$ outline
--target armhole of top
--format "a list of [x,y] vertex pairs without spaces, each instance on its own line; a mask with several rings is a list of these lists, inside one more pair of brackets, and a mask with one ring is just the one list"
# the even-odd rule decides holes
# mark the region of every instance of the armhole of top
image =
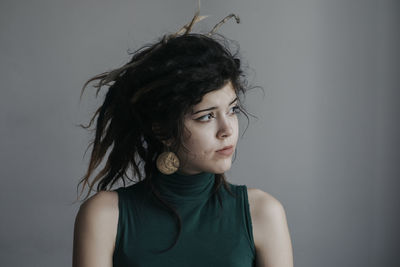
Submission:
[[248,200],[247,187],[246,185],[242,185],[241,188],[243,192],[244,215],[244,223],[247,231],[247,235],[249,243],[254,255],[255,255],[255,247],[253,233],[253,229],[250,211],[249,204]]
[[113,258],[115,257],[118,252],[122,234],[122,222],[123,212],[122,197],[123,199],[122,192],[122,188],[119,188],[113,191],[117,192],[118,198],[118,207],[119,213],[118,217],[117,232],[115,242],[115,246],[113,254]]

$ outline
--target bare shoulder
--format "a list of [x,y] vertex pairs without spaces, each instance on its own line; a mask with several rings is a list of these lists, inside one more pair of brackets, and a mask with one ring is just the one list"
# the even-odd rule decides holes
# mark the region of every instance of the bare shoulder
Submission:
[[86,200],[86,201],[82,203],[80,207],[80,211],[83,210],[87,212],[109,212],[112,210],[118,210],[118,193],[113,191],[100,191]]
[[111,266],[117,230],[119,212],[118,211],[118,196],[117,192],[109,191],[100,191],[82,203],[76,216],[74,230],[73,266]]
[[259,189],[255,188],[248,188],[248,199],[250,208],[250,212],[252,220],[255,242],[257,243],[257,235],[256,230],[263,229],[266,225],[270,225],[278,220],[282,222],[282,221],[286,221],[284,208],[280,201],[270,194]]
[[76,217],[76,225],[81,226],[82,224],[88,227],[108,227],[114,223],[118,218],[118,196],[117,192],[109,191],[100,191],[82,203]]
[[257,266],[284,266],[293,267],[293,260],[291,240],[286,218],[286,214],[283,205],[275,197],[268,193],[256,188],[248,188],[248,197],[253,230],[253,234],[257,257],[256,256]]
[[249,204],[251,211],[251,215],[255,217],[266,216],[272,216],[276,213],[283,212],[284,208],[280,201],[270,194],[261,190],[257,188],[248,188],[247,193],[248,191],[248,198]]

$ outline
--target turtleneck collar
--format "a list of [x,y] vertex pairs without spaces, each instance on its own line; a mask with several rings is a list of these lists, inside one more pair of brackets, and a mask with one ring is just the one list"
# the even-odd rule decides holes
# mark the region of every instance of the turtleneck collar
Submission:
[[160,193],[166,200],[173,202],[182,202],[199,200],[206,199],[211,195],[213,187],[215,180],[215,174],[207,172],[202,172],[198,174],[190,175],[186,175],[176,172],[170,175],[163,174],[157,170],[155,175],[153,181]]

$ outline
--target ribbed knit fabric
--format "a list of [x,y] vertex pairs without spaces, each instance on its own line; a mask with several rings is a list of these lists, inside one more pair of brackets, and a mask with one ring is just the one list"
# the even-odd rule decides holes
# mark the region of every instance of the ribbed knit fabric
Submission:
[[220,266],[229,267],[248,267],[255,266],[255,251],[246,185],[229,185],[236,198],[229,194],[221,184],[219,191],[223,205],[221,209],[216,195],[212,194],[215,178],[215,174],[205,172],[194,175],[183,175],[176,173],[169,175],[165,175],[158,172],[153,179],[154,186],[160,193],[162,197],[176,209],[182,219],[182,226],[178,241],[172,249],[162,253],[160,251],[168,248],[173,244],[178,230],[176,219],[155,197],[150,191],[146,182],[142,181],[130,186],[116,189],[119,197],[119,217],[115,251],[113,257],[113,267],[158,267],[179,266],[202,267]]

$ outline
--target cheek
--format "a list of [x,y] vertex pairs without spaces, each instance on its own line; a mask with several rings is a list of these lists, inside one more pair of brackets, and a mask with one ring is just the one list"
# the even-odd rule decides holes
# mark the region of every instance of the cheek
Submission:
[[210,143],[210,138],[205,135],[200,135],[202,136],[192,136],[192,137],[189,141],[189,147],[193,149],[196,153],[203,153],[208,150],[210,149],[211,141]]
[[233,127],[234,133],[233,133],[235,137],[235,141],[237,141],[239,132],[239,124],[238,119],[239,118],[235,117],[235,121],[233,125]]
[[212,136],[210,136],[204,132],[197,134],[193,132],[191,137],[185,142],[186,146],[189,150],[191,155],[195,155],[203,157],[210,155],[210,153],[214,151],[215,148],[213,147],[212,140]]

